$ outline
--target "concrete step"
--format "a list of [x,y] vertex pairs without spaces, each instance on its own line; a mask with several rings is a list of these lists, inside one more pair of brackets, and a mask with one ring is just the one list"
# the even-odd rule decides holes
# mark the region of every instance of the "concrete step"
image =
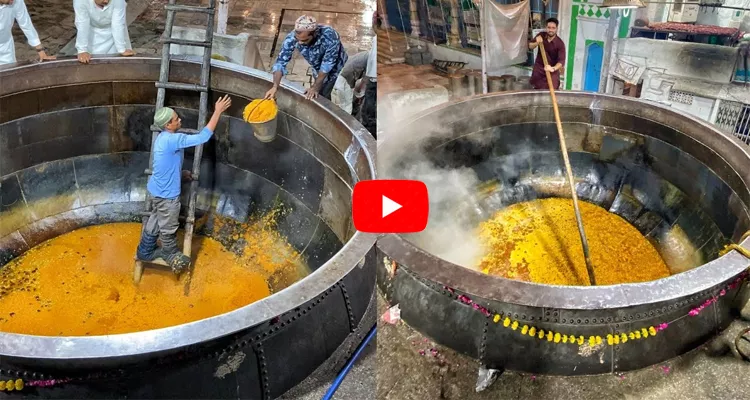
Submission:
[[384,64],[397,64],[405,62],[405,58],[403,55],[403,51],[400,55],[382,51],[379,50],[377,54],[378,62]]

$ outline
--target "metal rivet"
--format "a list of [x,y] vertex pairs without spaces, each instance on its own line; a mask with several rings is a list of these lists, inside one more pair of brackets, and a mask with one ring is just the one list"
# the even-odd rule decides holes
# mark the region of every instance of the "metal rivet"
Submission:
[[587,325],[589,323],[589,319],[586,319],[585,322]]

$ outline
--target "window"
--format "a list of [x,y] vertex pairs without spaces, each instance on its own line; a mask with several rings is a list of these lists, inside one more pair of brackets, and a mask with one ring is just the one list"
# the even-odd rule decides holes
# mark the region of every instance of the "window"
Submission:
[[737,102],[725,100],[720,100],[719,108],[715,123],[718,128],[737,137],[744,142],[750,145],[750,106]]

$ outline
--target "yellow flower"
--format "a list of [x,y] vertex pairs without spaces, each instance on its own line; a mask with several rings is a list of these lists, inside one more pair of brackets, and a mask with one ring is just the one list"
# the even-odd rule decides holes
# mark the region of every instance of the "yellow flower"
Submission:
[[560,333],[555,333],[554,338],[554,343],[559,343],[561,339],[561,337]]
[[636,339],[635,334],[632,332],[630,332],[628,336],[630,337],[628,338],[632,340]]
[[5,386],[6,382],[4,381],[0,381],[0,391],[4,391],[5,390]]
[[538,333],[538,337],[539,339],[543,339],[545,335],[544,334],[544,330],[540,329]]
[[598,345],[602,343],[602,339],[601,336],[596,336],[596,344]]
[[589,346],[594,346],[596,342],[594,336],[590,336],[589,339]]
[[609,345],[613,345],[613,338],[611,334],[608,334],[607,337],[607,344]]
[[493,319],[494,324],[499,322],[501,318],[499,314],[496,314]]
[[568,336],[564,334],[563,336],[562,334],[562,343],[567,343],[568,341]]
[[22,379],[17,379],[15,382],[15,390],[19,391],[23,389],[24,385],[24,383]]
[[614,338],[614,342],[615,344],[619,344],[620,343],[620,339],[618,335],[615,335]]
[[521,330],[522,335],[526,335],[528,331],[528,329],[529,329],[527,325],[524,325],[522,328],[522,332]]
[[536,335],[536,329],[535,327],[531,327],[531,329],[529,331],[529,335],[533,337]]
[[651,336],[655,336],[656,334],[656,329],[652,326],[648,328],[648,331]]
[[635,331],[634,334],[635,332],[635,337],[636,339],[640,339],[641,338],[641,334],[640,331]]
[[553,334],[550,330],[547,334],[547,339],[548,341],[552,341],[553,339]]
[[642,335],[644,338],[648,338],[649,334],[646,328],[642,328],[641,331]]
[[621,336],[621,341],[622,343],[626,343],[628,340],[628,335],[624,333],[622,333]]
[[505,327],[508,327],[511,323],[511,321],[509,317],[506,317],[503,323],[504,328]]
[[581,336],[579,337],[577,342],[579,346],[584,344],[584,338],[585,337]]
[[513,321],[512,326],[511,324],[511,329],[516,330],[517,330],[519,324],[518,321]]
[[8,380],[5,385],[7,391],[11,391],[14,390],[14,384],[13,380]]

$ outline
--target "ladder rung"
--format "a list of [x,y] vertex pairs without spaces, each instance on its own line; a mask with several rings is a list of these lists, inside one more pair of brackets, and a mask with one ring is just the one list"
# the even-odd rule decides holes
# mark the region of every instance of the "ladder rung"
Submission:
[[[181,222],[186,222],[188,219],[183,215],[179,215],[177,219]],[[141,216],[148,217],[152,214],[148,212],[141,212]],[[189,221],[192,224],[194,224],[195,220],[195,218]]]
[[[197,134],[201,131],[198,130],[186,128],[181,128],[176,132],[180,133],[189,134]],[[160,132],[163,130],[154,125],[151,125],[151,131],[154,132]]]
[[202,92],[208,92],[208,88],[206,86],[202,86],[195,84],[178,83],[170,82],[156,82],[155,85],[158,88],[177,90],[184,90]]
[[205,47],[210,47],[213,43],[206,41],[197,41],[181,39],[169,38],[162,38],[158,39],[160,43],[166,43],[180,45],[188,46]]
[[135,260],[142,263],[165,267],[170,267],[168,263],[163,259],[162,260],[161,256],[150,261],[139,260]]
[[[152,169],[148,168],[150,169],[145,169],[144,172],[146,175],[150,175],[153,173]],[[196,181],[200,179],[199,178],[198,174],[192,174],[192,181]],[[147,213],[143,215],[151,215]]]
[[[196,134],[200,132],[199,130],[184,128],[182,128],[177,131],[178,133],[191,134]],[[154,132],[160,132],[163,130],[154,125],[151,125],[151,131]]]
[[212,15],[216,12],[214,8],[204,7],[189,6],[179,5],[166,5],[165,7],[167,11],[186,12],[204,13]]

